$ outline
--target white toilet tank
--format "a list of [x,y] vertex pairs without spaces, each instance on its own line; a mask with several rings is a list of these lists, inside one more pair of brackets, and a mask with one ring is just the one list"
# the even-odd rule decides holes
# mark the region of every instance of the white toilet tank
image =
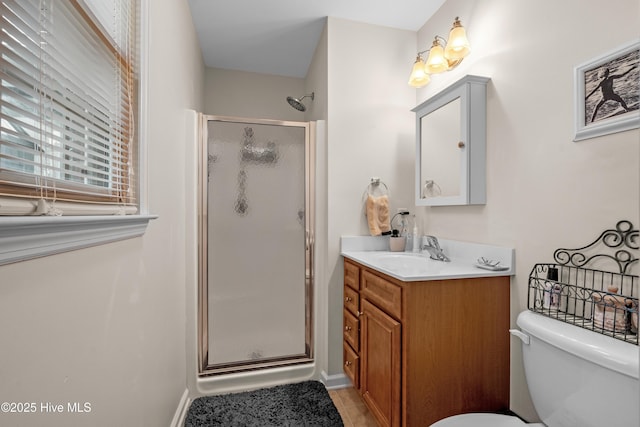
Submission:
[[524,311],[518,316],[517,324],[523,333],[523,356],[526,378],[533,402],[540,418],[548,427],[617,427],[640,426],[639,350],[637,346],[528,311]]

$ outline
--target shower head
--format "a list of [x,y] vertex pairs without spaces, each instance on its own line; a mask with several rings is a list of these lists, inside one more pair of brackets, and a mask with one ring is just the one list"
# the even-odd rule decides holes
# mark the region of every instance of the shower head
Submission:
[[304,95],[303,97],[299,98],[294,98],[290,96],[286,97],[287,102],[295,109],[303,112],[306,111],[306,107],[302,102],[303,99],[309,97],[313,100],[314,100],[314,92],[313,92],[309,95]]

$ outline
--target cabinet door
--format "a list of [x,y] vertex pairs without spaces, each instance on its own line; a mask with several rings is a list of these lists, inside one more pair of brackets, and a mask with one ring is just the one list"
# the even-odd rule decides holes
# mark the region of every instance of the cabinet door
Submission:
[[381,426],[400,426],[401,418],[401,400],[400,396],[401,384],[401,324],[366,300],[362,300],[361,333],[361,391],[364,399]]

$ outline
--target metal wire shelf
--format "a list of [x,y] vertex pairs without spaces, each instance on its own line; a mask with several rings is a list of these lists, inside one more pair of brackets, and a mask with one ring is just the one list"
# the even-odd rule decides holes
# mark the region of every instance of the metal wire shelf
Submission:
[[[629,221],[619,221],[615,229],[605,231],[591,244],[579,249],[559,249],[554,252],[555,263],[543,263],[535,264],[529,277],[528,290],[528,307],[531,311],[633,344],[638,345],[639,277],[629,273],[638,259],[634,253],[638,248],[638,233]],[[586,268],[588,264],[602,264],[603,261],[617,265],[619,272],[615,272],[592,268]],[[603,246],[606,251],[613,250],[613,254],[598,252],[594,254],[594,250],[602,250]]]

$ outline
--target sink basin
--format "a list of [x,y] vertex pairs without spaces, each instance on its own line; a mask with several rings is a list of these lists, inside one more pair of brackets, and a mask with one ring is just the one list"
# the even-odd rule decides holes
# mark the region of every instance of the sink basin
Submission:
[[405,272],[410,271],[414,272],[418,271],[431,272],[441,269],[443,267],[435,263],[442,263],[440,262],[429,259],[428,255],[415,253],[403,252],[393,253],[395,252],[381,252],[371,256],[372,260],[376,262],[381,267],[393,271]]
[[394,259],[398,260],[407,259],[421,259],[423,260],[427,258],[427,256],[418,253],[404,252],[380,252],[372,256],[382,259]]
[[380,251],[378,252],[372,252],[370,256],[373,258],[380,260],[395,260],[399,261],[404,260],[425,260],[429,257],[419,253],[405,252],[394,252]]

